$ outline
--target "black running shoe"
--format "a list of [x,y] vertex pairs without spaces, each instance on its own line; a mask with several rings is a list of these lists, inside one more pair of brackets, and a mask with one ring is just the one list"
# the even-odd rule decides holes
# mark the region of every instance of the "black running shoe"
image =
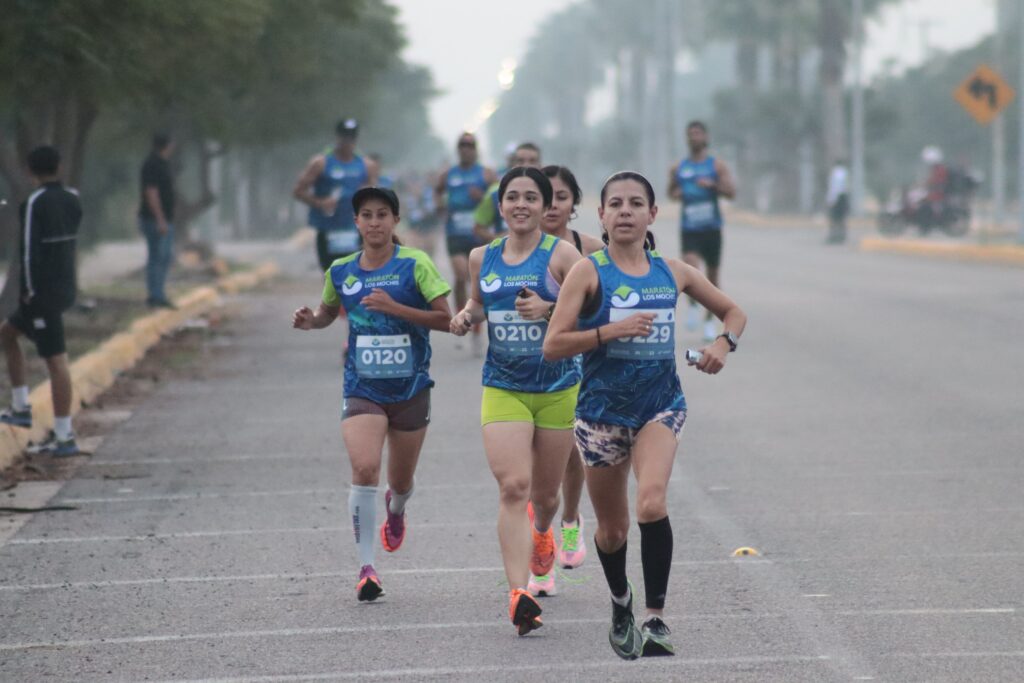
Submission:
[[630,586],[630,596],[628,604],[624,607],[612,600],[612,623],[609,633],[609,641],[614,652],[620,657],[627,660],[633,660],[639,657],[641,653],[643,640],[641,632],[637,627],[633,613],[633,590]]
[[509,615],[513,625],[517,627],[518,636],[524,636],[530,632],[544,626],[541,617],[542,609],[530,593],[521,589],[517,589],[510,592]]
[[674,648],[669,638],[671,631],[661,618],[653,615],[644,622],[641,629],[642,637],[642,657],[665,656],[675,656]]

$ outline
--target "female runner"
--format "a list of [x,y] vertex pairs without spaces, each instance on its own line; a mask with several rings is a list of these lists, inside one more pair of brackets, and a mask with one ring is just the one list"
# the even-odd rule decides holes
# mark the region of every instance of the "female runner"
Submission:
[[361,567],[357,585],[358,601],[372,601],[384,593],[380,579],[374,568],[375,508],[384,442],[388,441],[388,489],[385,495],[386,519],[379,532],[384,549],[392,553],[400,548],[406,534],[405,505],[413,493],[414,474],[430,417],[430,330],[448,331],[451,316],[446,297],[451,291],[428,256],[422,251],[401,246],[393,234],[400,217],[398,197],[390,190],[371,186],[355,192],[352,202],[364,249],[335,261],[327,271],[322,300],[315,312],[304,306],[295,311],[292,326],[300,330],[323,329],[333,322],[343,305],[349,317],[349,343],[345,361],[344,399],[342,413],[342,436],[351,461],[352,481],[348,502]]
[[[572,445],[572,425],[580,372],[572,358],[550,363],[542,358],[541,349],[548,319],[562,281],[580,256],[571,245],[541,232],[540,225],[553,196],[550,182],[538,168],[514,167],[503,176],[498,191],[500,209],[510,234],[470,253],[472,294],[464,309],[451,320],[451,332],[463,336],[473,324],[488,320],[489,345],[483,371],[482,430],[487,459],[499,486],[498,536],[510,591],[509,616],[521,636],[541,626],[541,608],[527,590],[530,574],[543,577],[551,572],[556,557],[551,522],[558,509],[559,489]],[[526,511],[528,501],[532,501],[535,513],[532,527]],[[546,303],[538,309],[530,305],[536,297]]]
[[[657,215],[653,188],[644,177],[631,171],[614,174],[602,189],[599,213],[608,247],[575,265],[565,282],[544,344],[545,359],[559,360],[583,353],[583,372],[575,430],[576,441],[586,464],[586,481],[597,519],[595,545],[612,596],[612,625],[608,635],[613,650],[622,658],[675,654],[663,616],[671,562],[673,537],[667,511],[666,492],[686,412],[686,403],[675,367],[675,310],[680,292],[689,295],[723,320],[725,332],[704,348],[697,369],[713,375],[722,369],[729,350],[734,350],[747,318],[741,309],[691,265],[658,255],[648,230]],[[639,630],[632,612],[633,590],[626,577],[626,541],[629,527],[628,478],[631,464],[637,479],[636,511],[639,524],[647,615]]]

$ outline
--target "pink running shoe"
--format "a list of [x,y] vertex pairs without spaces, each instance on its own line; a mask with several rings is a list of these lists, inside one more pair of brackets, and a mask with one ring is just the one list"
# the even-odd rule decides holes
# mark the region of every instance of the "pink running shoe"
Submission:
[[365,565],[361,569],[357,586],[357,597],[360,602],[371,602],[385,594],[379,578],[372,565]]
[[380,532],[382,547],[388,552],[395,552],[400,548],[404,540],[406,530],[405,523],[405,514],[404,510],[401,514],[393,514],[390,510],[390,503],[392,496],[392,491],[388,489],[385,495],[386,519],[382,525]]
[[559,566],[565,569],[573,569],[582,565],[587,553],[583,532],[583,519],[580,515],[575,526],[565,526],[563,521],[560,527],[560,542],[557,553],[557,561]]
[[530,594],[535,597],[549,597],[557,595],[557,591],[554,578],[554,572],[549,574],[539,576],[531,574],[527,589]]

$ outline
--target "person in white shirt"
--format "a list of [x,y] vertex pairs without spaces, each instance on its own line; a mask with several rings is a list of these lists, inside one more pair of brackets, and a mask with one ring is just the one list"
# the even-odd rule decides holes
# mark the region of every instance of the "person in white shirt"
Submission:
[[840,159],[834,163],[830,173],[826,198],[829,220],[829,231],[826,244],[839,244],[846,241],[846,220],[849,210],[848,183],[848,172],[844,160]]

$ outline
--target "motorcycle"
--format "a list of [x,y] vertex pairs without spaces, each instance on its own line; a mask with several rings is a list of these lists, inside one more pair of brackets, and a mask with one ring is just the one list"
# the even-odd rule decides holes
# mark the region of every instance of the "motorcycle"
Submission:
[[938,201],[930,200],[926,191],[922,189],[904,189],[892,197],[878,216],[878,229],[883,235],[892,236],[902,235],[911,226],[916,227],[922,237],[934,230],[939,230],[952,237],[961,237],[967,234],[970,227],[971,211],[971,199],[978,182],[968,174],[964,173],[953,176],[943,199]]

